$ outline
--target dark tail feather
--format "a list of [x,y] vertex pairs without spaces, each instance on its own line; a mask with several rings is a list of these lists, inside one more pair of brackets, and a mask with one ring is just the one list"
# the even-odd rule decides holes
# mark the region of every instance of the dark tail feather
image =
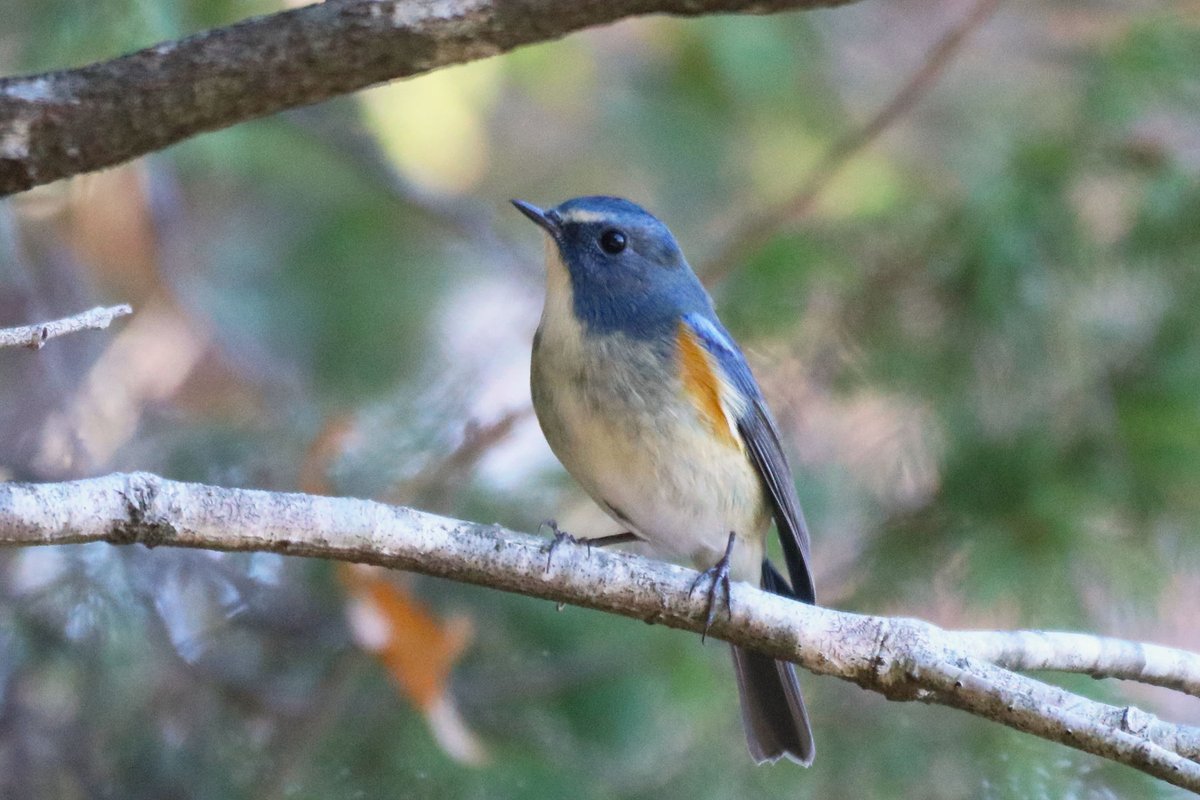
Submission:
[[806,767],[812,763],[815,751],[811,730],[793,665],[786,662],[778,662],[766,656],[733,646],[732,650],[738,684],[743,722],[750,752],[756,763],[775,762],[784,756]]
[[[815,751],[811,728],[802,697],[794,665],[733,646],[732,650],[740,697],[742,716],[750,753],[757,763],[776,762],[783,756],[806,767],[812,763]],[[762,585],[765,590],[788,596],[794,596],[786,582],[768,563],[763,563]]]

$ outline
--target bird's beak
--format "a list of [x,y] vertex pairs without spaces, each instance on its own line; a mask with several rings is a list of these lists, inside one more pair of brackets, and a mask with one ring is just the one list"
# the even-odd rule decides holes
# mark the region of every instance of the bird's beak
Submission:
[[522,213],[536,224],[548,232],[552,237],[557,238],[560,228],[561,221],[555,211],[545,211],[525,201],[513,199],[512,204]]

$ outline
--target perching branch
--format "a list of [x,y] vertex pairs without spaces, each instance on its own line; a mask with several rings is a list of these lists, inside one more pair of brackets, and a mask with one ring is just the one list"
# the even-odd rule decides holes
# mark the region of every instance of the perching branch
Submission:
[[132,314],[132,308],[126,304],[109,307],[99,307],[65,318],[48,322],[12,328],[0,328],[0,347],[10,347],[21,346],[39,350],[48,339],[84,330],[97,330],[107,328],[115,318]]
[[657,13],[690,16],[721,13],[763,13],[841,4],[851,0],[612,0],[608,2],[565,3],[547,0],[327,0],[321,3],[252,19],[81,68],[0,80],[0,197],[65,177],[105,167],[163,148],[197,134],[445,66],[493,56],[527,44],[552,40],[578,30],[634,16]]
[[[139,473],[54,484],[0,484],[0,545],[22,546],[101,542],[238,551],[263,551],[365,563],[424,573],[559,602],[574,604],[696,632],[704,625],[705,597],[688,592],[696,572],[635,556],[567,546],[559,548],[547,570],[545,540],[503,529],[361,500],[222,488],[177,482]],[[786,659],[816,673],[837,676],[895,700],[916,700],[950,706],[1135,768],[1179,786],[1200,791],[1200,730],[1168,723],[1135,708],[1109,706],[1017,674],[990,662],[1119,676],[1170,686],[1193,686],[1197,656],[1165,648],[1116,642],[1075,634],[955,633],[918,620],[866,616],[799,604],[740,583],[732,588],[732,613],[719,615],[710,635]],[[1156,665],[1145,674],[1128,666],[1130,648],[1141,648]],[[1058,645],[1083,651],[1079,659],[1057,651]],[[1167,674],[1171,663],[1181,665],[1179,674]]]

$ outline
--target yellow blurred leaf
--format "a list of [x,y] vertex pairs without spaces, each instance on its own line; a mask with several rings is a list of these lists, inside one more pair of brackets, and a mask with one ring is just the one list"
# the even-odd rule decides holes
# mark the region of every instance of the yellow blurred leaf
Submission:
[[415,79],[396,82],[363,93],[368,123],[397,167],[410,180],[426,188],[442,192],[463,192],[475,186],[488,168],[489,156],[484,117],[495,95],[501,77],[498,64],[492,59],[438,71]]

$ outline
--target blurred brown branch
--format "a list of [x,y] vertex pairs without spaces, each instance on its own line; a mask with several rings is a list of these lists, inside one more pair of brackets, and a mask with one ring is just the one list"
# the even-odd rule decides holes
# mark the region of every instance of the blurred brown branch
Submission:
[[921,64],[889,101],[862,125],[846,133],[830,147],[795,194],[774,206],[754,213],[737,224],[715,256],[700,266],[700,275],[709,284],[719,283],[747,253],[764,245],[776,234],[808,213],[819,196],[854,156],[870,144],[895,122],[911,111],[935,85],[971,35],[994,14],[1002,0],[979,0],[961,22],[949,31],[932,46]]
[[98,330],[108,328],[114,319],[131,314],[133,309],[127,304],[109,307],[97,307],[72,316],[48,322],[11,328],[0,329],[0,347],[28,347],[36,350],[41,348],[47,340],[67,334],[87,330]]
[[[0,544],[19,546],[104,542],[236,551],[261,551],[340,560],[410,570],[550,600],[584,606],[696,632],[704,626],[705,598],[690,591],[695,571],[626,554],[592,551],[584,547],[560,548],[547,571],[544,540],[499,528],[361,500],[222,488],[171,481],[138,472],[65,483],[0,484]],[[894,700],[916,700],[953,707],[1135,768],[1173,784],[1200,791],[1200,730],[1164,722],[1136,708],[1109,706],[1001,668],[990,661],[1119,677],[1177,686],[1195,685],[1198,657],[1190,653],[1078,635],[1055,641],[1064,634],[955,633],[918,620],[867,616],[803,605],[739,583],[732,588],[730,614],[718,616],[710,635],[794,662],[816,673],[837,676]],[[1151,673],[1170,663],[1188,675],[1151,679],[1127,659],[1130,652],[1161,663]],[[1070,655],[1085,643],[1094,657]],[[1104,652],[1123,654],[1109,663]]]
[[613,2],[572,4],[543,0],[450,0],[432,3],[413,0],[328,0],[322,3],[255,18],[80,68],[0,80],[0,196],[131,159],[201,133],[445,66],[493,56],[527,44],[559,38],[577,30],[644,14],[702,15],[720,13],[761,13],[841,4],[851,0],[617,0]]
[[356,96],[348,102],[327,102],[290,111],[285,116],[289,121],[345,162],[379,185],[398,201],[422,212],[433,222],[486,253],[489,261],[504,265],[516,273],[529,272],[532,266],[525,253],[499,233],[494,206],[480,199],[440,192],[410,180],[388,155],[364,120],[362,104]]
[[427,465],[418,473],[383,495],[380,499],[390,503],[407,503],[420,502],[424,505],[446,505],[444,501],[448,489],[463,475],[469,473],[490,450],[509,437],[516,425],[532,413],[532,406],[519,410],[509,411],[493,422],[482,424],[477,421],[469,422],[464,432],[462,441],[453,451]]

